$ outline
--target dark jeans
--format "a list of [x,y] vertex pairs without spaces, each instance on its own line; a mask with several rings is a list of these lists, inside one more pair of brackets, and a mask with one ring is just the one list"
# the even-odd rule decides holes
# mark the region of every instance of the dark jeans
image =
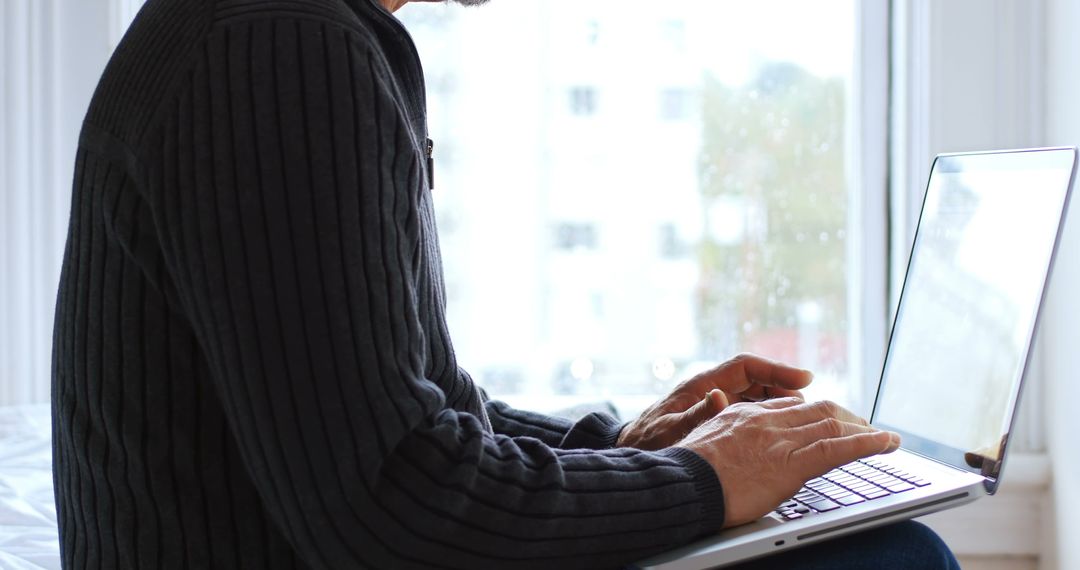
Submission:
[[959,570],[960,566],[948,547],[932,530],[918,522],[908,521],[878,528],[774,555],[732,567],[737,570],[829,570],[850,569],[897,570],[921,569]]

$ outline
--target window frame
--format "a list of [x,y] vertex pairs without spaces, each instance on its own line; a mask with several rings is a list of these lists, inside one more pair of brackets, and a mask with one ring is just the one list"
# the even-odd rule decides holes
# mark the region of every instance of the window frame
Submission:
[[848,288],[860,293],[849,297],[849,338],[858,345],[849,350],[852,371],[861,371],[859,408],[855,411],[868,417],[872,408],[887,344],[889,326],[890,256],[890,210],[889,157],[891,90],[891,2],[887,0],[863,0],[855,2],[855,58],[851,85],[848,128],[849,194],[853,206],[849,210],[855,217],[848,221],[854,237],[848,241],[848,258],[856,264],[848,273]]

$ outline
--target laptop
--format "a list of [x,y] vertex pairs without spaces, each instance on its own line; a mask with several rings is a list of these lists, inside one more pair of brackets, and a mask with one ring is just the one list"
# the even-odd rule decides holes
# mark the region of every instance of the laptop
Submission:
[[969,503],[996,491],[1000,483],[1041,304],[1059,240],[1076,170],[1076,147],[939,155],[933,164],[871,416],[871,425],[900,433],[904,441],[897,451],[844,465],[806,483],[802,490],[759,521],[722,531],[719,535],[637,562],[636,567],[671,570],[720,567]]

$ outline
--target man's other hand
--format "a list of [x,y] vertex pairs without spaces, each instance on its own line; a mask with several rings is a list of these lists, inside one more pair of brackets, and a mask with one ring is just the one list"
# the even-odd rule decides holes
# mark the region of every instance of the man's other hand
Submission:
[[672,446],[699,425],[722,411],[730,404],[766,400],[770,398],[791,397],[802,399],[799,389],[804,388],[811,382],[812,374],[808,371],[779,363],[752,354],[741,354],[722,364],[681,383],[669,395],[655,403],[631,423],[624,427],[618,439],[617,446],[651,450],[657,450]]
[[756,520],[796,493],[805,481],[821,475],[836,467],[867,456],[894,451],[900,445],[900,435],[876,429],[849,411],[830,401],[806,403],[801,398],[785,397],[758,403],[743,403],[729,406],[718,415],[704,422],[676,445],[694,451],[713,466],[723,487],[725,503],[725,528]]

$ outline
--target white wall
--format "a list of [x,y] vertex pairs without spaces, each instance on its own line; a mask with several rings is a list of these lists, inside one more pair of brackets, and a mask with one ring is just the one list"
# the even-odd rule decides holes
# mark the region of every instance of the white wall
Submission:
[[4,0],[0,5],[0,404],[48,401],[53,310],[67,225],[73,168],[79,128],[96,82],[111,50],[108,0]]
[[[1050,566],[1065,569],[1080,568],[1080,524],[1075,515],[1075,507],[1080,499],[1080,444],[1080,415],[1077,411],[1075,389],[1080,368],[1080,351],[1077,342],[1080,336],[1080,210],[1075,192],[1044,313],[1041,346],[1046,385],[1048,448],[1052,460],[1053,516],[1056,523],[1056,565]],[[1046,59],[1047,63],[1046,144],[1080,145],[1080,14],[1080,3],[1075,0],[1047,0]]]
[[[894,47],[892,141],[892,193],[894,220],[891,246],[893,307],[903,278],[914,229],[933,158],[939,153],[1042,146],[1046,143],[1044,135],[1045,103],[1044,20],[1044,0],[903,0],[894,3]],[[1040,452],[1043,447],[1041,384],[1033,381],[1024,390],[1028,397],[1022,405],[1017,433],[1013,435],[1014,450]]]

